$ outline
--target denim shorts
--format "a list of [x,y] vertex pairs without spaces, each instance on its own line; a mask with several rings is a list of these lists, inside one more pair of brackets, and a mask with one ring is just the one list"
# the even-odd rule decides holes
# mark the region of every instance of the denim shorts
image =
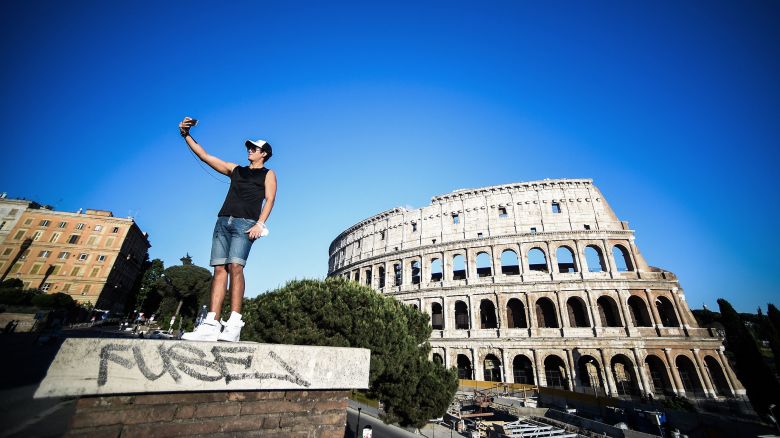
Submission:
[[246,232],[257,223],[253,219],[237,218],[230,216],[219,216],[214,228],[210,264],[211,266],[226,265],[224,264],[235,263],[244,266],[248,257],[253,241]]

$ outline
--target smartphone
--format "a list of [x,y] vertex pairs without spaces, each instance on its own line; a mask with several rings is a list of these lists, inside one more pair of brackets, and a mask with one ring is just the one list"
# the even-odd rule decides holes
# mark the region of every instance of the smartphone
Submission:
[[196,126],[198,122],[198,120],[196,119],[192,119],[189,121],[193,124],[190,126]]

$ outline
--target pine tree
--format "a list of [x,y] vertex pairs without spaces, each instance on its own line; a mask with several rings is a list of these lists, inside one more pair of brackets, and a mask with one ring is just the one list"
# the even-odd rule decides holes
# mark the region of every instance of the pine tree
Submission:
[[772,325],[778,334],[780,334],[780,312],[772,303],[768,303],[768,308],[767,315]]
[[323,281],[315,280],[293,281],[279,289],[245,301],[243,313],[246,324],[242,338],[258,342],[366,348],[371,350],[369,395],[384,402],[386,421],[421,427],[428,419],[443,416],[457,388],[457,372],[427,360],[431,350],[428,340],[431,332],[428,315],[411,306],[405,305],[396,300],[377,293],[368,287],[339,278],[329,278]]
[[725,299],[719,299],[718,302],[722,319],[721,319],[726,331],[726,350],[732,354],[736,374],[746,389],[747,395],[757,413],[764,415],[768,413],[768,405],[773,404],[780,404],[780,384],[765,361],[755,340],[740,317],[730,304]]

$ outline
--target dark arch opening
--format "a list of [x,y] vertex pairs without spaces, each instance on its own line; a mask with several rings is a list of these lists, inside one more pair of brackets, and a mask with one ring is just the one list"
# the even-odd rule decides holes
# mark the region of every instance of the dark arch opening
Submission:
[[708,372],[714,385],[715,392],[719,396],[727,397],[732,395],[729,385],[723,370],[718,361],[714,357],[707,355],[704,360]]
[[468,306],[462,301],[457,301],[455,304],[455,315],[456,329],[470,329],[468,310]]
[[611,363],[613,376],[616,386],[616,390],[619,395],[639,395],[639,386],[633,364],[625,355],[617,354],[612,358]]
[[412,284],[420,284],[421,280],[421,276],[420,263],[418,260],[415,260],[410,263],[411,275]]
[[617,305],[614,300],[608,296],[600,296],[597,301],[597,305],[601,320],[602,327],[618,327],[622,326]]
[[657,297],[655,302],[658,313],[661,320],[661,324],[665,327],[679,327],[679,322],[677,319],[672,303],[667,298],[662,296]]
[[703,387],[693,362],[687,357],[683,355],[678,355],[675,361],[686,395],[692,395],[693,397],[700,398],[704,396]]
[[558,328],[559,326],[556,314],[555,306],[549,298],[543,297],[536,300],[536,311],[538,326],[544,328]]
[[384,266],[380,266],[379,269],[379,288],[384,288],[385,286],[385,270]]
[[444,326],[443,309],[441,304],[434,302],[431,306],[431,318],[432,328],[435,330],[443,330]]
[[472,379],[473,375],[471,363],[469,358],[462,354],[458,354],[457,359],[458,379]]
[[528,384],[533,385],[535,381],[532,363],[530,359],[523,355],[517,355],[513,360],[513,368],[514,382],[517,383]]
[[653,325],[645,302],[639,297],[633,294],[627,301],[633,325],[636,327],[649,327]]
[[617,269],[620,272],[633,271],[634,269],[630,257],[629,253],[626,248],[619,244],[613,245],[613,257],[615,261]]
[[435,363],[439,365],[444,365],[444,362],[442,356],[438,353],[433,353],[432,360]]
[[484,363],[484,380],[487,381],[502,382],[502,375],[501,370],[502,366],[500,360],[496,356],[492,354],[488,354],[485,358]]
[[578,375],[581,385],[586,388],[593,388],[595,389],[604,387],[601,368],[597,360],[593,357],[589,355],[582,355],[577,362],[578,366]]
[[526,319],[525,309],[523,303],[519,299],[513,298],[508,301],[507,306],[507,322],[508,328],[526,328],[528,327]]
[[563,360],[559,357],[555,355],[551,355],[546,357],[544,361],[545,375],[547,382],[547,386],[550,387],[561,388],[566,390],[570,390],[566,377],[567,374]]
[[657,395],[671,395],[674,393],[666,366],[660,358],[654,355],[648,355],[645,360],[645,362],[649,371],[653,387],[653,393]]
[[582,299],[578,297],[572,297],[567,300],[567,309],[570,325],[573,327],[589,327],[590,325],[585,305]]
[[485,329],[493,329],[497,328],[497,323],[496,316],[495,307],[492,301],[487,299],[483,299],[480,303],[480,328]]

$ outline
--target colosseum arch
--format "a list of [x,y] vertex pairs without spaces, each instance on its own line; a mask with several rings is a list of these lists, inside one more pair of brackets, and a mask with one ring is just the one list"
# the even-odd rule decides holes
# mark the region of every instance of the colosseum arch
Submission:
[[442,281],[443,277],[443,267],[441,259],[437,258],[433,258],[431,261],[431,271],[430,282],[438,282]]
[[431,305],[431,322],[433,330],[443,330],[444,326],[443,309],[441,304],[437,302],[433,302]]
[[602,251],[600,247],[596,245],[588,245],[585,249],[585,255],[586,263],[588,268],[588,272],[606,272],[607,268],[604,256]]
[[597,299],[597,306],[601,321],[602,327],[618,327],[622,326],[619,311],[616,303],[614,299],[606,295],[603,295]]
[[469,317],[468,306],[465,302],[458,300],[455,304],[454,309],[455,321],[456,329],[470,329],[470,322]]
[[570,389],[568,385],[566,368],[563,360],[558,356],[554,354],[550,354],[544,360],[544,365],[546,381],[547,386],[550,387],[561,388],[566,390]]
[[663,296],[658,296],[655,301],[656,308],[661,321],[661,324],[665,327],[679,327],[679,322],[675,313],[673,305],[669,299]]
[[537,247],[533,247],[528,251],[527,258],[529,266],[529,271],[543,272],[548,273],[549,271],[547,263],[547,259],[545,253],[541,248]]
[[421,280],[421,273],[420,264],[419,260],[412,260],[409,264],[411,275],[411,280],[412,284],[417,285],[415,284],[420,284]]
[[570,327],[589,327],[590,324],[587,312],[587,307],[582,298],[575,296],[568,298],[566,304]]
[[632,295],[628,298],[627,302],[633,326],[638,327],[651,327],[652,323],[651,318],[644,300],[638,296]]
[[379,279],[379,288],[381,289],[385,287],[386,278],[385,267],[381,264],[378,269]]
[[473,370],[470,359],[466,355],[458,354],[456,359],[458,374],[458,379],[473,379]]
[[502,382],[502,365],[500,360],[495,355],[491,354],[487,354],[484,361],[484,381]]
[[403,274],[402,264],[399,262],[393,264],[394,276],[394,285],[397,286],[402,286]]
[[452,280],[461,280],[466,279],[467,273],[466,275],[465,257],[461,254],[454,254],[452,261]]
[[514,383],[530,384],[531,385],[535,384],[534,373],[532,362],[528,357],[522,354],[517,354],[513,360],[513,371]]
[[615,260],[617,271],[620,272],[634,271],[633,265],[631,261],[630,253],[628,251],[623,245],[619,244],[615,244],[612,249],[613,255],[613,259]]
[[497,328],[497,323],[496,312],[495,307],[491,299],[482,299],[480,303],[480,329],[493,329]]
[[432,357],[432,361],[437,364],[440,365],[444,366],[444,361],[442,356],[438,353],[433,353]]
[[710,355],[705,355],[704,362],[707,370],[713,384],[716,395],[726,397],[732,396],[734,395],[731,390],[728,381],[718,360]]
[[639,394],[639,385],[633,362],[626,356],[622,354],[615,354],[611,360],[611,368],[617,392],[620,395],[635,395]]
[[522,301],[516,298],[512,298],[507,303],[506,309],[507,313],[507,328],[528,328],[528,324],[526,318],[525,306],[523,305]]
[[692,396],[695,398],[702,398],[704,394],[703,386],[693,361],[685,355],[681,354],[676,357],[675,362],[686,396]]
[[592,355],[582,355],[577,361],[577,373],[581,386],[585,388],[592,388],[596,393],[600,389],[604,388],[604,384],[603,380],[601,367],[598,361]]
[[486,252],[479,252],[476,257],[476,261],[477,277],[487,277],[492,276],[492,264],[490,255]]
[[501,254],[501,271],[503,275],[519,275],[519,260],[517,254],[514,250],[510,249],[505,249]]
[[542,297],[536,300],[536,312],[538,327],[543,328],[559,328],[559,326],[555,304],[548,297]]
[[664,361],[657,356],[652,354],[648,354],[645,360],[645,364],[649,372],[653,387],[653,393],[657,395],[672,395],[674,392],[671,382],[671,380]]
[[569,247],[564,245],[557,248],[556,252],[556,256],[558,268],[558,273],[573,273],[578,272],[575,259],[573,250]]

